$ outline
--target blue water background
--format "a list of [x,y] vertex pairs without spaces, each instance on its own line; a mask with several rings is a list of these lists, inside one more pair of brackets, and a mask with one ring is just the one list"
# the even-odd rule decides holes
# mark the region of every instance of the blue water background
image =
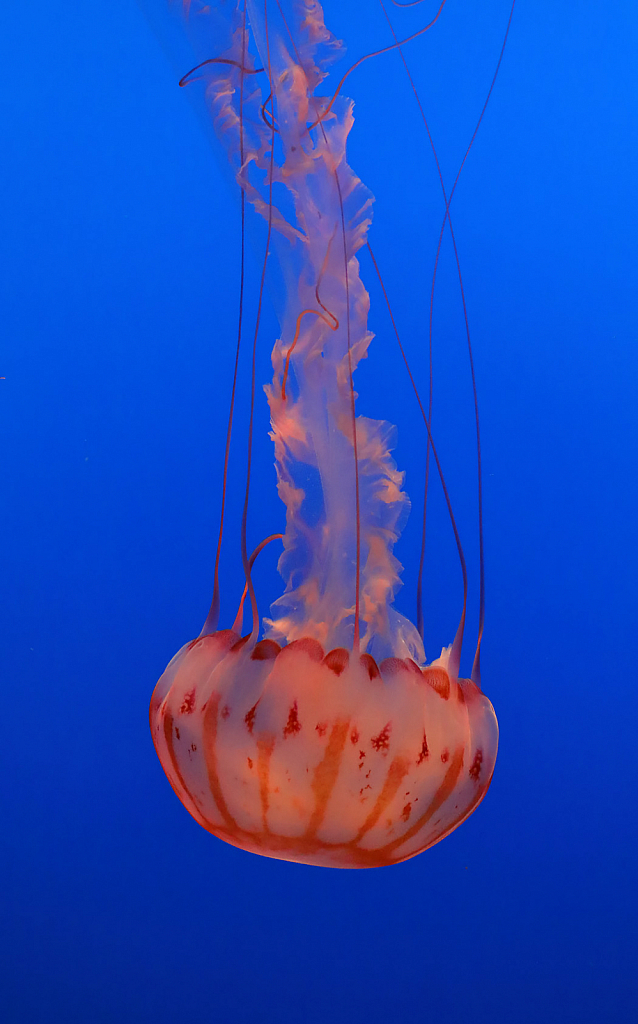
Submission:
[[[201,628],[210,598],[228,384],[235,332],[239,249],[238,202],[174,70],[133,0],[56,3],[5,4],[0,17],[3,135],[2,325],[2,588],[0,662],[3,695],[0,1015],[9,1024],[206,1021],[234,1024],[537,1022],[629,1024],[638,1020],[636,688],[637,485],[636,140],[638,9],[632,2],[519,0],[497,86],[452,204],[475,350],[483,429],[487,610],[482,682],[498,713],[502,739],[494,780],[483,805],[458,831],[428,852],[392,869],[341,872],[305,867],[243,854],[208,835],[183,811],[152,749],[146,710],[155,681],[172,654]],[[377,197],[372,239],[417,376],[425,382],[429,281],[443,205],[428,143],[396,53],[355,71],[346,90],[357,102],[349,161]],[[450,0],[435,30],[405,54],[416,73],[448,184],[453,179],[486,95],[509,13],[509,0]],[[464,670],[469,671],[476,620],[477,557],[471,398],[457,281],[446,240],[435,310],[435,427],[467,550],[472,592]],[[424,438],[370,264],[361,256],[376,339],[356,379],[361,411],[400,424],[397,453],[415,508],[397,552],[406,569],[398,607],[413,617]],[[439,492],[434,487],[427,574],[426,645],[429,658],[453,638],[460,607],[460,576]],[[222,615],[229,625],[241,590],[238,523],[244,484],[247,358],[231,465],[229,527],[222,569]],[[281,526],[264,395],[258,391],[249,545]],[[327,21],[350,47],[342,65],[389,40],[376,4],[326,3]],[[262,611],[279,592],[275,549],[262,555],[256,580]],[[266,382],[276,320],[269,300],[259,338],[258,381]],[[248,323],[253,323],[261,235],[255,228],[248,252]],[[427,2],[412,12],[392,12],[397,27],[423,24]]]

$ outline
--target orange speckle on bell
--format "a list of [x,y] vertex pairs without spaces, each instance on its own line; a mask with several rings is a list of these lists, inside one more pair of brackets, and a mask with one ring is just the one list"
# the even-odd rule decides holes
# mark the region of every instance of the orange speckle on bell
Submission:
[[299,721],[298,708],[297,700],[293,704],[290,708],[287,721],[283,731],[284,738],[285,737],[298,733],[301,729],[301,725]]
[[257,706],[258,701],[247,711],[244,717],[244,721],[249,732],[252,736]]
[[476,752],[475,756],[469,771],[470,777],[476,781],[479,779],[483,757],[482,751],[479,748]]
[[375,751],[388,750],[390,743],[390,735],[391,725],[388,721],[379,734],[371,738],[371,745]]
[[190,692],[186,694],[183,700],[179,711],[183,714],[187,714],[192,713],[195,705],[195,691],[191,690]]
[[420,765],[429,755],[429,751],[425,732],[424,731],[421,747],[419,754],[417,758],[417,765]]

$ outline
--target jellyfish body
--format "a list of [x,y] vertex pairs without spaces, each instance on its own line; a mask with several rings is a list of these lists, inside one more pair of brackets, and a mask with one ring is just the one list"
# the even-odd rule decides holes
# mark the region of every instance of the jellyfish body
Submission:
[[382,866],[408,859],[442,839],[468,816],[485,794],[493,771],[497,741],[497,725],[492,706],[472,682],[451,678],[442,659],[422,670],[410,659],[389,658],[377,665],[370,655],[355,657],[345,647],[325,653],[316,639],[301,639],[282,647],[267,638],[251,648],[229,630],[200,638],[180,651],[159,681],[151,705],[151,723],[157,752],[175,792],[197,822],[223,840],[256,853],[316,865],[349,868]]
[[[346,140],[353,122],[352,101],[316,95],[328,64],[340,54],[340,45],[324,26],[322,6],[312,0],[296,3],[288,15],[280,3],[247,0],[247,22],[240,7],[221,1],[217,7],[190,0],[187,21],[200,27],[215,13],[215,30],[207,44],[220,58],[206,70],[206,101],[245,195],[279,238],[279,256],[287,288],[280,335],[272,352],[273,381],[267,388],[280,496],[286,507],[284,550],[279,566],[287,586],[265,622],[265,640],[217,629],[189,643],[172,660],[154,690],[150,712],[152,736],[166,774],[182,803],[202,826],[234,846],[273,857],[333,867],[372,867],[403,861],[439,841],[470,814],[488,789],[496,757],[498,730],[492,705],[473,681],[458,679],[458,656],[449,649],[427,667],[418,630],[391,606],[401,569],[392,552],[408,507],[402,476],[390,455],[393,428],[387,423],[354,416],[353,372],[372,340],[367,327],[368,300],[355,255],[367,239],[373,198],[346,163]],[[250,45],[250,28],[269,84],[260,86]],[[275,201],[284,187],[294,212]]]

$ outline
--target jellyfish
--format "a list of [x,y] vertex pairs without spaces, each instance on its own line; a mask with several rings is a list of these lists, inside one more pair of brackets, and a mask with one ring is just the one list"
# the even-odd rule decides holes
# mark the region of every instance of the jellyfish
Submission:
[[[393,604],[401,567],[392,552],[409,507],[402,476],[392,457],[393,427],[357,414],[353,375],[373,340],[367,325],[369,302],[356,253],[368,243],[373,197],[346,162],[346,145],[353,123],[353,103],[345,94],[345,78],[325,88],[329,67],[341,56],[342,46],[326,26],[318,0],[183,0],[180,15],[206,57],[179,84],[202,81],[209,115],[240,190],[242,222],[249,207],[267,224],[267,253],[275,252],[286,290],[272,355],[273,376],[267,387],[279,496],[286,509],[279,570],[285,585],[267,617],[260,620],[252,577],[245,535],[250,493],[250,439],[241,555],[253,628],[242,636],[243,604],[234,623],[219,624],[219,535],[212,605],[200,635],[180,648],[158,681],[150,703],[150,728],[160,762],[178,798],[196,821],[215,836],[246,851],[304,864],[343,868],[390,866],[412,857],[443,839],[473,812],[490,786],[497,752],[498,728],[493,706],[481,690],[477,651],[471,679],[458,678],[465,611],[453,642],[428,664],[420,632]],[[435,442],[424,410],[424,444],[438,465]],[[228,442],[222,493],[222,523],[228,475]],[[251,425],[255,391],[253,354]],[[386,49],[406,44],[395,36]],[[258,307],[263,299],[265,256]]]

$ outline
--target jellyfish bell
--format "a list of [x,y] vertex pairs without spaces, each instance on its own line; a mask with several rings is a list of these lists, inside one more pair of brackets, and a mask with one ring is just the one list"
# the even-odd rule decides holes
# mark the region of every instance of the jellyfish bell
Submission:
[[497,744],[497,725],[492,706],[472,682],[450,675],[445,656],[423,669],[410,659],[387,658],[378,665],[372,656],[337,647],[327,653],[319,642],[308,636],[282,646],[267,638],[252,646],[230,631],[219,631],[190,643],[173,659],[158,684],[151,703],[151,726],[158,755],[175,792],[194,818],[206,829],[231,844],[256,853],[309,864],[346,868],[386,866],[412,857],[442,839],[471,813],[487,790],[493,770]]
[[[486,793],[493,773],[499,736],[495,714],[478,681],[458,678],[464,614],[454,643],[427,665],[419,631],[392,606],[401,568],[392,551],[409,508],[402,477],[392,458],[393,433],[389,424],[356,415],[353,374],[373,338],[366,325],[369,303],[356,254],[367,241],[373,197],[346,164],[346,141],[353,122],[352,103],[337,90],[321,96],[321,83],[340,46],[324,25],[322,7],[314,0],[303,0],[284,10],[281,0],[207,3],[191,0],[183,12],[204,34],[212,8],[217,16],[205,73],[207,103],[243,195],[267,223],[268,238],[277,233],[287,287],[280,334],[272,350],[273,380],[267,387],[279,493],[287,510],[280,569],[286,588],[261,626],[245,544],[251,472],[247,476],[242,555],[253,621],[252,633],[241,637],[241,609],[232,629],[219,629],[218,546],[213,603],[201,635],[178,651],[155,687],[150,708],[151,732],[160,761],[180,801],[203,827],[230,844],[267,856],[317,865],[348,868],[390,865],[412,857],[442,839],[468,816]],[[260,83],[254,48],[264,68]],[[287,189],[289,208],[277,200]],[[220,13],[227,34],[220,38]],[[438,465],[427,421],[427,435]]]

